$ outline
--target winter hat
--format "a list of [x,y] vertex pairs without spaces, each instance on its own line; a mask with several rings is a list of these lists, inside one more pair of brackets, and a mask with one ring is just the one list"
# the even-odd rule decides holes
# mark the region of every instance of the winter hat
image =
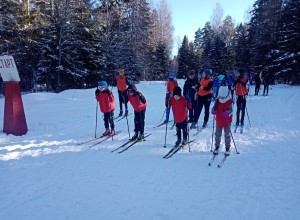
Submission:
[[119,74],[122,75],[126,74],[125,73],[124,69],[120,69],[122,70],[119,70]]
[[194,70],[190,70],[188,73],[189,76],[195,75],[195,71]]
[[108,88],[108,85],[106,81],[101,81],[98,83],[98,87]]
[[135,93],[137,90],[136,86],[134,84],[130,84],[128,88],[128,92],[131,93]]
[[203,71],[206,76],[206,77],[210,77],[212,73],[212,70],[210,69],[206,69]]
[[182,91],[180,87],[178,86],[174,88],[173,95],[176,96],[174,95],[181,96],[181,91]]
[[219,75],[218,77],[219,81],[221,81],[226,77],[223,75]]
[[173,78],[175,78],[175,74],[176,73],[172,72],[169,74],[169,78],[175,79]]
[[227,86],[221,86],[219,89],[218,96],[220,103],[224,103],[230,99],[230,93]]

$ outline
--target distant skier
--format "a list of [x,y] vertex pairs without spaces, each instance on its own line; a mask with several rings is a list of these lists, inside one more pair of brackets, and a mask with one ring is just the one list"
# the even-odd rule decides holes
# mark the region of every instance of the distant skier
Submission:
[[181,88],[177,86],[177,87],[174,88],[173,95],[170,99],[170,105],[172,109],[174,115],[174,119],[176,124],[176,130],[177,140],[175,144],[178,145],[180,144],[182,139],[181,136],[181,129],[183,134],[183,138],[182,145],[188,144],[187,143],[187,117],[188,109],[192,108],[192,103],[187,101],[185,97],[181,95]]
[[189,71],[187,80],[185,81],[183,89],[183,94],[187,101],[190,101],[192,105],[191,109],[189,109],[189,118],[188,122],[191,122],[191,129],[194,128],[196,128],[195,118],[196,112],[197,98],[197,94],[195,88],[196,84],[197,86],[198,81],[196,77],[195,71],[191,70],[192,71]]
[[233,98],[234,90],[234,84],[233,86],[234,80],[234,72],[232,69],[227,75],[227,84],[229,91],[230,89],[231,94],[231,98]]
[[197,110],[195,120],[196,124],[197,123],[201,113],[203,107],[203,105],[205,110],[204,115],[204,121],[202,127],[203,128],[205,128],[209,119],[209,113],[210,109],[209,109],[212,98],[212,89],[213,83],[211,78],[210,77],[212,73],[212,70],[210,69],[205,69],[202,74],[202,77],[200,81],[197,85],[196,88],[198,92],[198,97]]
[[[248,90],[246,87],[247,81],[248,81],[247,77],[242,74],[244,74],[243,70],[239,70],[237,74],[237,77],[234,82],[235,90],[237,97],[237,103],[236,122],[236,126],[240,126],[239,125],[243,126],[244,124],[244,120],[246,105],[246,97],[248,94]],[[241,113],[241,119],[240,116],[240,111]]]
[[266,95],[267,97],[269,90],[270,79],[268,75],[266,75],[263,80],[264,89],[263,92],[264,97]]
[[219,74],[217,73],[215,73],[215,75],[213,79],[213,99],[216,99],[217,97],[219,86],[220,82],[219,81],[219,76],[218,78]]
[[[114,110],[115,108],[114,97],[112,93],[108,88],[107,82],[105,81],[100,81],[98,85],[98,87],[95,92],[95,97],[98,102],[100,107],[100,111],[104,113],[104,123],[105,129],[106,129],[102,135],[105,136],[109,135],[111,136],[115,135],[115,132],[114,127],[115,129],[113,117],[114,117]],[[109,126],[109,124],[111,129],[110,131]]]
[[128,114],[128,105],[127,107],[128,100],[126,95],[125,92],[126,89],[128,84],[129,84],[127,77],[126,78],[124,69],[121,69],[115,79],[115,81],[118,91],[119,105],[120,111],[119,116],[122,116],[123,112],[123,103],[125,107],[125,116],[129,115]]
[[219,90],[218,97],[215,101],[214,105],[212,109],[212,114],[215,115],[216,124],[215,139],[215,148],[213,152],[214,155],[217,155],[219,150],[220,146],[222,131],[224,128],[225,147],[226,151],[225,154],[226,156],[230,155],[230,147],[231,141],[230,130],[232,119],[232,114],[233,108],[232,110],[233,99],[231,98],[230,91],[227,86],[221,86]]
[[255,73],[254,77],[255,85],[255,95],[258,95],[260,90],[261,83],[261,79],[258,73]]
[[169,75],[168,81],[166,83],[166,97],[165,101],[166,109],[166,118],[164,122],[167,123],[169,121],[170,107],[169,103],[170,99],[173,94],[174,88],[179,85],[178,84],[176,80],[175,73],[171,72]]
[[136,86],[134,84],[130,84],[127,90],[127,95],[128,99],[132,106],[134,110],[134,131],[135,133],[131,139],[131,140],[135,140],[136,139],[140,140],[144,138],[145,116],[146,108],[147,104],[146,99],[141,92],[137,90]]

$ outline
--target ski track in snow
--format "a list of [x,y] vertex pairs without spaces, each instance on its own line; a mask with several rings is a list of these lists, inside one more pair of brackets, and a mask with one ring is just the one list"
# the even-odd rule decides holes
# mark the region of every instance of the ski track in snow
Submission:
[[[88,150],[90,144],[76,145],[92,134],[95,127],[95,110],[91,112],[90,108],[95,108],[95,102],[92,98],[94,90],[71,90],[58,94],[30,94],[23,96],[24,105],[29,131],[27,135],[19,137],[4,134],[0,135],[0,171],[2,175],[0,183],[0,219],[149,219],[153,220],[198,219],[298,219],[300,206],[300,165],[299,160],[300,112],[297,107],[300,99],[300,88],[283,85],[272,86],[268,97],[248,95],[247,108],[251,123],[250,127],[246,113],[245,118],[244,134],[234,133],[232,128],[233,137],[240,154],[236,153],[232,142],[231,154],[221,168],[216,167],[223,157],[223,152],[218,155],[211,168],[207,165],[211,157],[212,116],[210,115],[209,126],[194,137],[195,130],[190,130],[190,140],[197,139],[190,144],[191,154],[186,147],[167,160],[162,158],[174,144],[176,129],[168,130],[167,149],[163,148],[165,133],[165,125],[155,129],[152,127],[159,123],[165,108],[154,103],[164,103],[164,82],[145,82],[137,86],[145,95],[149,103],[146,114],[146,132],[152,133],[146,141],[138,144],[121,154],[109,152],[128,140],[126,119],[116,123],[116,130],[122,129],[122,133],[114,137],[114,141],[109,140]],[[103,127],[102,114],[98,114],[98,134]],[[133,114],[128,117],[132,136],[133,124]],[[201,126],[203,118],[203,111],[198,121]],[[28,106],[31,102],[38,107]],[[3,108],[0,108],[0,115],[3,115]],[[236,109],[234,105],[234,125]],[[117,95],[114,89],[115,96],[117,106]],[[4,101],[0,99],[1,107]],[[181,88],[184,81],[180,81]]]

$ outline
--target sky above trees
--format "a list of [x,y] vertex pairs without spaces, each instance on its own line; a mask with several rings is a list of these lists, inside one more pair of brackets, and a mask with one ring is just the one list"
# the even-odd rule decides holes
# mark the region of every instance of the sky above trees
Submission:
[[[205,23],[210,20],[213,13],[216,8],[217,3],[219,3],[223,9],[223,19],[228,15],[232,16],[233,20],[237,23],[245,21],[245,17],[247,13],[254,3],[254,0],[212,0],[208,1],[204,0],[187,0],[183,1],[177,0],[166,0],[172,13],[174,29],[175,44],[174,49],[175,53],[177,53],[179,44],[179,47],[185,34],[192,41],[198,28],[203,28]],[[162,0],[149,0],[150,4],[156,5]],[[246,18],[246,20],[250,18]]]

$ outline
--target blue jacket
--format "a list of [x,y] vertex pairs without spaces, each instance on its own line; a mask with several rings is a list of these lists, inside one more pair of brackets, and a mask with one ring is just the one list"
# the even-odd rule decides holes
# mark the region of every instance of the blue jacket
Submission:
[[232,75],[228,75],[227,80],[227,85],[230,86],[233,84],[234,80],[234,76]]
[[216,76],[213,80],[213,87],[219,87],[220,82],[219,84],[219,78],[217,77]]

